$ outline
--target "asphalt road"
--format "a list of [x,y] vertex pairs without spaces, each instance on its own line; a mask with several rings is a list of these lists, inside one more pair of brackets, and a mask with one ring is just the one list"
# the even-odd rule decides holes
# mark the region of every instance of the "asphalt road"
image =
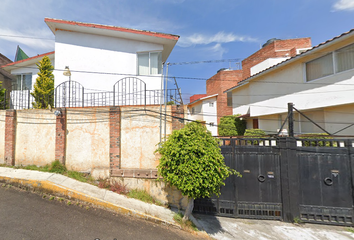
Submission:
[[48,239],[52,240],[59,239],[91,240],[138,239],[199,239],[202,237],[174,228],[156,224],[132,217],[114,214],[100,209],[81,207],[74,204],[68,205],[66,201],[49,200],[49,197],[43,199],[42,196],[33,193],[11,188],[0,187],[0,239],[7,240],[22,240],[37,239],[35,240]]

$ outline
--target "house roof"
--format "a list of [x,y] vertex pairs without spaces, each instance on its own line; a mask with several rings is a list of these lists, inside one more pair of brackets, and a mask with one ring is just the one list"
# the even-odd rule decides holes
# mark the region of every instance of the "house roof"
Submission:
[[38,62],[40,58],[45,57],[43,56],[53,57],[55,52],[53,51],[51,52],[50,52],[42,54],[32,57],[15,62],[9,63],[3,66],[1,66],[2,68],[3,69],[7,71],[12,70],[12,69],[26,66],[34,64]]
[[343,33],[340,35],[328,40],[313,47],[302,53],[283,61],[256,74],[239,82],[238,83],[237,85],[231,88],[224,91],[224,93],[231,91],[237,88],[246,84],[251,80],[268,73],[280,67],[284,66],[304,57],[314,53],[321,50],[321,49],[337,42],[345,39],[350,37],[354,35],[354,29],[352,29],[347,32]]
[[188,104],[189,105],[193,105],[198,102],[201,101],[212,98],[218,96],[218,94],[213,94],[215,95],[211,95],[204,97],[200,98]]
[[55,35],[58,30],[84,33],[114,37],[146,42],[162,44],[164,48],[162,55],[163,62],[167,60],[168,57],[180,37],[177,35],[149,31],[133,29],[121,27],[105,25],[89,23],[78,22],[58,19],[49,18],[45,18],[46,23],[53,33]]
[[8,64],[13,62],[12,61],[2,54],[0,53],[0,74],[1,74],[6,77],[10,79],[13,78],[13,75],[12,75],[3,69],[2,70],[1,66]]

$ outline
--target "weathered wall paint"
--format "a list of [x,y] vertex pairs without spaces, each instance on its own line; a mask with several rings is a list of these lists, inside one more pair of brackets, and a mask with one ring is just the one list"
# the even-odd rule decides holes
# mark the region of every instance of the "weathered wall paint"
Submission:
[[[138,169],[155,169],[160,159],[154,153],[160,140],[160,127],[159,106],[147,106],[145,109],[143,105],[140,107],[121,107],[121,169],[129,169],[133,168]],[[171,117],[168,116],[166,130],[168,136],[172,131]],[[169,116],[171,112],[171,106],[168,106],[167,113]],[[163,122],[162,131],[164,130],[164,123]]]
[[66,165],[69,170],[86,172],[90,172],[94,178],[103,178],[109,176],[109,170],[110,166],[109,161],[109,138],[110,140],[109,131],[109,108],[73,108],[71,109],[67,109],[67,120]]
[[43,166],[50,163],[55,160],[55,136],[56,118],[54,114],[48,110],[33,110],[18,110],[17,113],[16,136],[15,157],[15,165],[32,165]]
[[1,110],[0,113],[0,164],[4,164],[5,162],[4,158],[5,152],[5,122],[6,110]]

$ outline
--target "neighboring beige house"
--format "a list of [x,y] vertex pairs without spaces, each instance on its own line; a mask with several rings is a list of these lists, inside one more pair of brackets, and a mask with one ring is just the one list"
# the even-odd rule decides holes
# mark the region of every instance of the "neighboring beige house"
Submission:
[[[297,109],[301,111],[331,134],[348,135],[354,135],[354,37],[354,28],[348,32],[342,34],[269,68],[259,72],[240,82],[235,86],[224,92],[232,95],[232,102],[233,114],[241,114],[247,116],[247,128],[256,126],[270,134],[277,132],[287,115],[287,103],[292,102]],[[295,133],[321,133],[320,129],[296,112],[294,116],[295,121],[294,125]]]
[[217,128],[217,111],[216,113],[217,108],[216,103],[217,105],[217,100],[218,94],[214,94],[214,95],[207,96],[199,98],[193,101],[193,98],[191,98],[191,103],[187,104],[188,110],[188,119],[192,120],[201,121],[201,122],[206,124],[207,129],[211,132],[213,136],[217,136],[218,135]]

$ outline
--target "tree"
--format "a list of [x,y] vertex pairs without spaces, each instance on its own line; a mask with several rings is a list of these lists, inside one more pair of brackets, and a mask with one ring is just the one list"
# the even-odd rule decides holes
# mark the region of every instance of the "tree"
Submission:
[[246,125],[246,121],[239,118],[240,115],[238,114],[239,115],[225,116],[220,119],[219,130],[219,135],[222,136],[241,136],[245,133]]
[[213,137],[202,123],[193,122],[185,125],[183,129],[174,131],[162,145],[157,150],[161,155],[160,162],[158,166],[159,175],[166,182],[180,190],[184,196],[188,196],[189,200],[185,215],[184,214],[183,221],[188,220],[193,209],[195,198],[204,198],[209,197],[213,194],[219,195],[221,186],[225,185],[224,180],[231,174],[239,174],[225,165],[224,159],[219,146],[219,140]]
[[39,109],[45,109],[53,107],[54,99],[54,77],[53,73],[52,73],[54,69],[48,56],[44,56],[40,62],[36,64],[39,70],[38,75],[36,79],[36,83],[34,85],[34,91],[30,94],[34,97],[35,101],[35,102],[32,103],[34,108]]

